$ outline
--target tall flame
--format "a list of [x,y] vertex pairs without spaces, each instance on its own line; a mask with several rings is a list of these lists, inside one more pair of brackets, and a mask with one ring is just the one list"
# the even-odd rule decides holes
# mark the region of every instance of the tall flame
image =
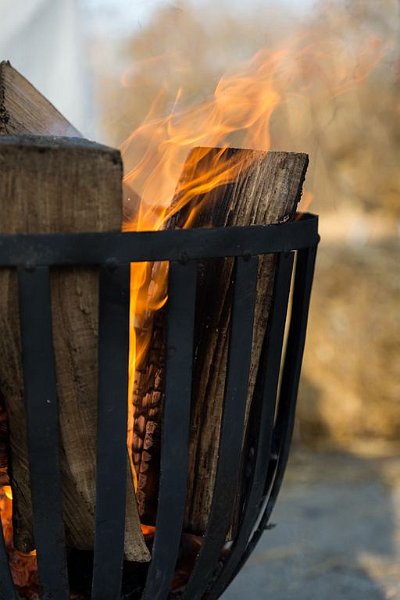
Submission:
[[[195,198],[207,202],[207,194],[216,187],[233,181],[242,166],[237,158],[221,162],[219,152],[205,162],[207,169],[202,171],[199,164],[186,164],[186,172],[196,172],[196,177],[188,181],[179,179],[183,164],[190,149],[197,146],[206,148],[192,156],[194,161],[202,161],[209,151],[206,147],[228,147],[233,140],[233,145],[267,151],[270,146],[270,126],[273,113],[281,103],[286,102],[294,95],[305,95],[313,86],[313,93],[329,99],[345,92],[360,83],[368,74],[382,55],[381,43],[375,38],[366,42],[354,61],[354,47],[343,45],[340,50],[345,55],[334,71],[327,74],[323,68],[323,53],[332,52],[331,44],[319,41],[317,46],[306,36],[295,38],[283,48],[273,52],[261,50],[236,72],[222,77],[211,98],[192,107],[186,108],[184,90],[180,89],[168,114],[160,114],[160,109],[165,103],[166,89],[160,90],[143,122],[121,146],[126,172],[125,179],[125,231],[161,230],[173,215]],[[146,353],[152,332],[152,314],[166,303],[166,264],[159,265],[154,269],[150,263],[134,264],[131,271],[131,290],[128,447],[131,452],[134,437],[133,428],[133,396],[136,371]],[[192,206],[184,227],[189,227],[199,206]],[[308,203],[312,194],[306,193]],[[298,85],[294,92],[294,81]]]

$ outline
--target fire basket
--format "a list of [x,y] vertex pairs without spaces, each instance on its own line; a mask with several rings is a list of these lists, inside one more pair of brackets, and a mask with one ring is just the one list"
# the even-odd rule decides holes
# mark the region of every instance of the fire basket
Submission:
[[[243,565],[267,526],[282,482],[291,441],[318,237],[317,217],[304,213],[296,221],[277,225],[130,233],[107,233],[12,235],[0,235],[0,268],[17,269],[33,515],[39,574],[44,599],[66,600],[70,598],[59,463],[59,424],[52,330],[49,270],[54,267],[99,267],[99,359],[96,496],[96,523],[91,592],[92,600],[142,599],[155,600],[178,597],[188,600],[219,598]],[[143,582],[129,583],[124,568],[124,542],[127,454],[126,439],[130,263],[144,261],[169,261],[166,391],[162,435],[159,498],[152,557]],[[223,418],[216,480],[208,525],[185,588],[170,592],[181,543],[188,471],[188,449],[191,420],[191,404],[195,301],[199,259],[234,257],[234,285]],[[253,320],[259,256],[275,254],[274,291],[247,430],[244,436],[246,401],[252,343]],[[0,526],[0,599],[18,599],[11,577],[3,536]],[[226,542],[234,505],[237,524],[232,542]]]

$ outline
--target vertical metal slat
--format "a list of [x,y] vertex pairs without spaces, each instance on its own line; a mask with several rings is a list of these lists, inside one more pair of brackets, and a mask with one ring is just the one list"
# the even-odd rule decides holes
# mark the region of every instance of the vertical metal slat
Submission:
[[298,251],[296,266],[296,271],[293,295],[293,305],[281,387],[275,435],[278,443],[278,448],[276,452],[278,456],[278,462],[275,476],[272,486],[265,513],[260,524],[264,528],[267,524],[280,489],[286,467],[293,430],[298,389],[305,343],[308,316],[317,248],[312,248]]
[[166,396],[162,429],[162,436],[159,498],[153,554],[143,595],[144,600],[163,600],[167,598],[177,559],[183,522],[187,483],[188,455],[191,401],[194,323],[197,270],[197,263],[192,261],[185,264],[174,262],[170,263],[169,277],[166,379]]
[[190,579],[185,590],[184,598],[188,600],[199,600],[207,589],[224,545],[237,495],[245,421],[246,405],[252,346],[254,313],[258,267],[258,257],[252,257],[248,260],[239,257],[235,262],[234,290],[232,307],[227,376],[216,481],[209,521],[201,550]]
[[273,479],[270,486],[271,490],[262,518],[247,547],[239,566],[240,569],[251,554],[268,524],[270,517],[281,487],[288,459],[291,440],[293,432],[297,395],[304,349],[310,300],[317,248],[313,247],[298,251],[296,263],[296,269],[293,296],[293,304],[280,394],[277,419],[274,434],[276,438],[275,451],[277,455],[277,463]]
[[255,452],[253,468],[248,487],[245,509],[237,538],[211,593],[210,600],[218,598],[226,588],[237,572],[249,539],[257,521],[264,493],[266,475],[269,459],[274,418],[281,357],[293,263],[294,253],[282,253],[278,255],[274,284],[273,300],[268,320],[268,327],[263,346],[253,403],[257,411],[255,418],[255,430],[253,434]]
[[69,597],[65,550],[65,537],[62,508],[61,478],[59,467],[59,427],[58,404],[52,335],[51,296],[48,267],[31,269],[20,268],[18,272],[24,385],[27,419],[28,440],[34,533],[40,580],[43,587],[43,599],[56,598],[62,600]]
[[99,387],[97,433],[96,510],[96,524],[92,592],[92,600],[116,600],[120,598],[123,566],[127,472],[127,425],[129,326],[129,284],[130,264],[121,266],[111,265],[101,267],[100,272],[99,303],[99,348],[98,377]]

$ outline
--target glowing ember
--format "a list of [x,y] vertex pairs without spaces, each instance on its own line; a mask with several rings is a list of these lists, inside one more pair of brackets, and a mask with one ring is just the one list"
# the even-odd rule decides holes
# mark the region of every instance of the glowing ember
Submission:
[[12,538],[13,533],[12,526],[12,491],[10,485],[6,485],[0,488],[0,514],[4,537],[8,554],[13,580],[18,590],[20,597],[27,600],[35,600],[40,592],[40,587],[37,575],[37,563],[35,551],[27,554],[20,552],[14,548]]
[[150,526],[144,525],[142,523],[141,528],[142,532],[145,537],[152,536],[153,536],[155,532],[155,528],[154,526]]

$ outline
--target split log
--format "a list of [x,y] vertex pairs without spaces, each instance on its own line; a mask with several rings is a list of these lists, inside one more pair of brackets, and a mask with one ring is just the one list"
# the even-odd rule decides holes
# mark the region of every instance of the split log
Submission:
[[18,135],[22,134],[47,135],[74,137],[81,137],[81,135],[44,96],[38,92],[30,82],[14,69],[8,61],[2,61],[0,65],[0,135]]
[[[84,140],[28,136],[2,136],[0,140],[0,181],[1,233],[35,233],[120,230],[122,214],[122,163],[119,151]],[[93,549],[95,498],[95,463],[97,396],[98,291],[97,269],[76,267],[52,270],[51,281],[54,343],[60,412],[60,425],[62,442],[61,461],[67,540],[69,546],[80,549]],[[20,358],[19,321],[15,272],[3,269],[0,274],[0,386],[6,402],[9,420],[11,459],[11,482],[14,492],[14,531],[16,548],[26,552],[33,549],[31,500],[30,496],[23,386]],[[132,560],[144,560],[149,557],[140,530],[131,477],[129,477],[125,555]]]
[[[118,151],[83,140],[69,140],[65,138],[15,137],[0,137],[0,203],[2,211],[1,233],[105,231],[120,230],[122,218],[122,162]],[[61,461],[67,542],[72,548],[93,549],[95,498],[95,437],[97,394],[97,312],[98,294],[96,273],[89,269],[65,269],[53,273],[51,278],[54,339],[58,385],[62,442]],[[0,275],[1,282],[0,311],[1,352],[0,383],[6,402],[9,420],[11,455],[11,481],[14,493],[14,541],[17,548],[25,552],[33,549],[31,497],[30,499],[22,377],[20,358],[19,321],[15,301],[16,287],[15,274],[4,270]],[[2,63],[0,71],[0,132],[81,135],[45,98],[7,63]],[[146,561],[150,558],[141,533],[131,478],[128,473],[125,555],[128,560]]]
[[[199,535],[203,534],[207,526],[216,474],[226,372],[231,299],[233,261],[229,259],[201,261],[196,310],[195,339],[195,353],[193,377],[192,422],[190,446],[188,494],[186,503],[185,530]],[[232,183],[218,187],[206,197],[200,196],[193,198],[188,207],[178,212],[167,224],[167,228],[184,227],[190,210],[203,205],[194,212],[189,226],[194,227],[270,224],[288,220],[293,216],[300,198],[308,160],[305,154],[228,149],[222,153],[217,149],[196,149],[190,155],[185,166],[174,202],[177,206],[190,181],[201,181],[208,165],[216,157],[230,169],[235,162],[235,177]],[[155,319],[153,343],[136,376],[136,387],[134,399],[136,417],[135,422],[136,440],[134,450],[138,475],[138,495],[139,511],[146,523],[154,519],[158,486],[159,446],[162,408],[164,397],[164,350],[165,314],[160,310]],[[267,324],[273,285],[275,260],[268,256],[260,258],[247,409],[248,415]]]

